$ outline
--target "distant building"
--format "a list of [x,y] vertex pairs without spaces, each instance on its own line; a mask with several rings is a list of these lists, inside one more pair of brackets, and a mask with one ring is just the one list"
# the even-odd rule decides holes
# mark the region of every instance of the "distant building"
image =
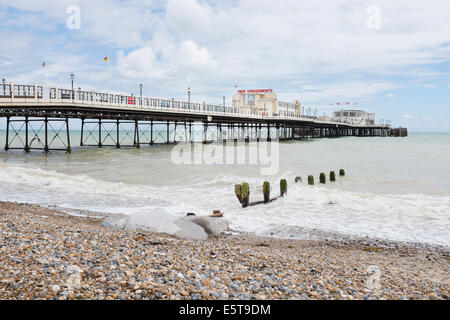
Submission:
[[361,110],[341,110],[339,111],[333,112],[333,116],[332,120],[340,122],[347,123],[354,125],[371,125],[375,124],[375,113],[369,113],[365,111]]
[[238,108],[240,111],[249,112],[256,112],[268,116],[301,116],[301,103],[297,100],[293,103],[278,101],[277,95],[273,91],[272,89],[260,89],[258,90],[239,90],[233,97],[232,103],[234,108]]

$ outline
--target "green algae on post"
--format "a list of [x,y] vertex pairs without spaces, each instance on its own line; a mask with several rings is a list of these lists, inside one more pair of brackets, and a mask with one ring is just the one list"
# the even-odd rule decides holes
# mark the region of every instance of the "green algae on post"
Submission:
[[320,183],[322,184],[326,184],[326,178],[325,173],[320,173]]
[[310,185],[314,185],[314,177],[311,175],[309,175],[308,178],[308,184]]
[[266,181],[263,184],[263,191],[264,199],[264,203],[266,203],[270,202],[270,183]]
[[287,181],[286,179],[282,179],[281,181],[280,179],[280,196],[283,197],[287,194]]
[[330,181],[336,181],[336,176],[334,171],[331,171],[330,174]]
[[248,183],[244,183],[241,185],[242,203],[243,207],[248,207],[249,203],[249,198],[250,192],[249,185]]

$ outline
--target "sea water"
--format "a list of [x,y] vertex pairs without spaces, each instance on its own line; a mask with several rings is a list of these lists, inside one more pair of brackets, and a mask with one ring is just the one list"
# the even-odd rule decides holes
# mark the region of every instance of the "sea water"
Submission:
[[[0,201],[14,201],[53,206],[66,210],[89,210],[97,212],[148,215],[148,220],[154,230],[169,232],[166,221],[185,216],[188,211],[198,215],[209,214],[215,209],[221,210],[229,221],[232,229],[264,236],[307,239],[328,238],[332,236],[371,237],[393,240],[444,245],[450,245],[450,134],[436,134],[416,133],[404,138],[379,137],[318,139],[279,143],[279,169],[272,176],[263,176],[259,164],[223,164],[217,165],[195,164],[175,164],[173,160],[173,145],[143,146],[139,148],[120,148],[74,147],[79,141],[80,132],[71,132],[72,153],[54,152],[47,154],[37,151],[26,154],[22,151],[0,151]],[[288,193],[286,197],[266,205],[242,208],[234,193],[234,184],[248,182],[251,189],[250,201],[262,200],[262,183],[267,180],[272,184],[272,196],[279,195],[279,182],[282,177],[288,179]],[[328,174],[333,169],[337,174],[342,167],[347,173],[345,177],[337,177],[337,182],[317,185],[320,172]],[[316,186],[307,186],[306,181],[309,174],[316,178]],[[304,178],[302,183],[294,184],[296,176]],[[0,131],[0,142],[5,143],[5,133]]]

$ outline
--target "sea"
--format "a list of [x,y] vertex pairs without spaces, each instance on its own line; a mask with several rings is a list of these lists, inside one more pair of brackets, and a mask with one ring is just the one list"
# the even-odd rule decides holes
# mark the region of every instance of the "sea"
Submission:
[[[229,221],[231,230],[262,236],[297,239],[323,239],[345,237],[353,238],[366,237],[389,240],[450,246],[450,133],[411,133],[405,138],[383,137],[351,137],[312,139],[297,141],[281,142],[269,153],[276,165],[272,173],[264,172],[262,161],[207,161],[200,156],[200,161],[180,161],[180,145],[143,145],[139,148],[79,147],[80,131],[71,131],[72,153],[56,151],[45,154],[39,150],[26,153],[20,150],[0,151],[0,200],[37,204],[59,209],[76,214],[86,210],[105,214],[148,215],[149,227],[156,231],[172,233],[167,222],[184,217],[189,211],[199,215],[211,214],[215,210],[221,210]],[[250,184],[250,201],[263,200],[262,185],[265,180],[271,182],[271,196],[279,195],[279,179],[288,179],[288,195],[272,203],[242,208],[234,193],[234,185],[246,182]],[[195,144],[190,151],[203,155],[208,151],[208,145]],[[217,146],[223,149],[224,153],[237,151],[239,147],[231,144]],[[338,181],[328,182],[329,171],[336,171]],[[320,172],[327,174],[327,184],[318,184]],[[313,175],[316,183],[313,187],[307,184],[308,175]],[[5,132],[0,130],[0,144],[5,143]],[[340,169],[345,169],[346,175],[341,178],[338,173]],[[295,183],[295,177],[301,177],[302,181]]]

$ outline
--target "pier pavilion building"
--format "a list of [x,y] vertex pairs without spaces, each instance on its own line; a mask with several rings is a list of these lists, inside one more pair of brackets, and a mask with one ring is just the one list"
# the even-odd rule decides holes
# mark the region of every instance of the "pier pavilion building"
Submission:
[[332,122],[333,121],[347,123],[353,125],[373,125],[375,122],[375,113],[369,113],[365,111],[361,110],[341,110],[333,112]]
[[233,108],[237,108],[244,112],[257,112],[269,116],[301,116],[301,104],[299,100],[292,102],[294,103],[278,101],[277,94],[273,92],[273,89],[258,89],[256,90],[240,90],[232,97]]

